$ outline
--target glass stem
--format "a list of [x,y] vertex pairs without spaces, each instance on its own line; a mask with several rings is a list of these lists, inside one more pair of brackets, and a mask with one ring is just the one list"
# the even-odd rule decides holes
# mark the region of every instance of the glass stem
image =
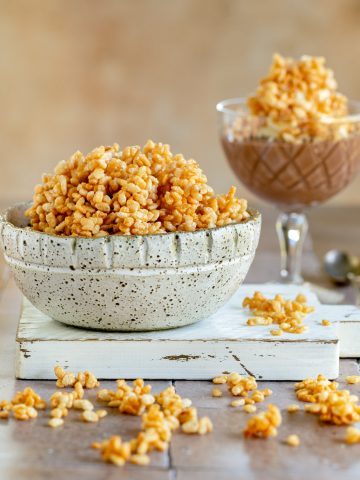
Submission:
[[308,223],[305,215],[301,213],[285,213],[283,212],[279,214],[276,224],[276,228],[280,243],[281,257],[281,282],[288,283],[299,284],[303,283],[303,279],[301,275],[301,267],[302,251],[304,242],[308,228]]

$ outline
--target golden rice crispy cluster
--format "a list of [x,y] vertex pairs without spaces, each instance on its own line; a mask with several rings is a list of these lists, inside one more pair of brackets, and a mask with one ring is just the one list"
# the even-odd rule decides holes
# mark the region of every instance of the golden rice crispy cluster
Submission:
[[110,234],[140,235],[182,231],[190,231],[221,226],[248,218],[246,200],[235,198],[235,187],[231,187],[226,195],[215,196],[213,190],[207,183],[207,179],[195,160],[187,160],[181,154],[173,155],[168,145],[148,141],[142,150],[139,146],[126,147],[121,151],[118,145],[96,148],[86,156],[77,151],[69,160],[62,161],[56,166],[54,174],[45,174],[40,185],[36,186],[32,205],[26,212],[33,229],[51,234],[67,236],[100,237]]
[[333,118],[338,119],[348,114],[347,98],[337,91],[337,85],[333,71],[327,68],[323,57],[313,57],[304,55],[298,60],[283,57],[276,53],[273,58],[273,62],[266,77],[261,80],[255,94],[248,99],[248,106],[252,115],[262,118],[262,123],[257,132],[256,136],[273,138],[296,143],[305,140],[337,139],[347,137],[352,127],[346,120],[333,122]]

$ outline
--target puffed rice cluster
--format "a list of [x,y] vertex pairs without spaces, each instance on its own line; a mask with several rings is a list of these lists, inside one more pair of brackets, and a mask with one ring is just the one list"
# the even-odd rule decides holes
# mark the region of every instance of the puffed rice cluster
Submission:
[[353,444],[360,443],[360,431],[358,428],[352,427],[348,427],[346,431],[345,442],[349,444]]
[[42,410],[46,409],[47,404],[31,387],[27,387],[22,391],[18,391],[14,396],[10,402],[6,400],[0,400],[0,419],[8,419],[11,412],[15,419],[25,421],[38,417],[38,410]]
[[204,435],[212,431],[213,427],[211,420],[207,417],[198,418],[197,409],[191,406],[191,401],[180,397],[172,385],[157,395],[151,395],[151,385],[145,385],[143,379],[136,379],[131,387],[123,380],[117,381],[117,391],[103,389],[98,392],[98,399],[111,407],[117,407],[120,412],[135,415],[142,415],[142,429],[136,437],[128,441],[123,441],[120,436],[113,436],[101,442],[94,442],[92,446],[100,451],[102,460],[122,467],[128,461],[140,465],[146,465],[151,461],[147,454],[155,449],[161,451],[167,450],[172,436],[172,432],[180,427],[184,433]]
[[272,437],[277,435],[277,427],[279,427],[281,423],[282,419],[280,411],[277,406],[269,403],[267,410],[256,415],[255,415],[249,419],[243,432],[244,436],[246,437],[265,438]]
[[314,307],[307,305],[307,298],[302,294],[297,295],[294,301],[286,300],[279,294],[275,295],[274,299],[267,299],[261,292],[256,291],[252,297],[245,297],[242,305],[245,309],[247,306],[254,316],[247,320],[248,326],[265,325],[270,325],[275,324],[279,325],[279,330],[270,330],[271,334],[277,336],[281,335],[283,331],[290,333],[301,334],[309,328],[303,323],[305,317],[314,311]]
[[[136,437],[124,442],[121,437],[116,435],[106,440],[92,443],[92,447],[100,450],[102,459],[119,466],[129,462],[139,465],[146,465],[150,463],[149,453],[155,449],[161,451],[167,450],[172,436],[172,432],[180,428],[183,433],[202,435],[212,432],[213,426],[209,417],[198,417],[197,409],[193,407],[190,399],[184,398],[177,394],[173,386],[168,387],[157,395],[151,395],[151,385],[146,385],[143,379],[136,379],[131,386],[123,380],[116,380],[116,390],[102,389],[97,392],[97,400],[108,407],[117,408],[120,413],[142,416],[142,428]],[[54,429],[63,426],[70,410],[80,410],[80,419],[86,423],[97,423],[109,413],[104,409],[95,410],[94,404],[89,400],[84,398],[85,389],[92,389],[100,387],[100,383],[91,371],[80,372],[76,375],[72,372],[64,370],[61,366],[57,365],[53,368],[57,380],[56,385],[59,389],[52,394],[49,401],[50,413],[49,426]],[[7,420],[11,412],[16,420],[30,420],[38,417],[38,410],[44,410],[48,407],[46,403],[31,387],[27,387],[21,392],[17,392],[12,401],[0,400],[0,420]],[[71,391],[65,391],[64,388],[71,388]]]
[[213,228],[244,220],[249,217],[246,200],[235,198],[236,188],[232,186],[226,195],[215,196],[213,190],[207,183],[207,179],[195,160],[191,159],[187,160],[181,154],[173,155],[168,144],[153,143],[150,139],[142,149],[138,146],[130,146],[120,150],[119,145],[97,147],[85,157],[79,150],[68,160],[62,161],[56,166],[54,174],[43,175],[41,184],[35,187],[32,206],[25,212],[33,229],[51,234],[66,236],[99,237],[111,234],[140,235]]
[[299,142],[312,140],[337,139],[346,138],[351,130],[351,126],[347,120],[333,122],[333,118],[340,119],[348,114],[347,98],[337,91],[337,85],[333,71],[327,68],[323,57],[302,56],[299,60],[283,57],[279,54],[275,54],[268,74],[260,82],[255,94],[248,99],[247,103],[251,114],[261,120],[256,131],[252,132],[255,136],[282,140],[288,142]]
[[[268,388],[258,391],[256,379],[252,376],[243,376],[236,372],[234,372],[228,375],[221,375],[213,378],[212,382],[216,385],[227,384],[228,390],[231,395],[237,397],[242,397],[234,400],[229,404],[233,407],[243,407],[243,410],[248,413],[254,413],[257,409],[255,405],[256,403],[260,403],[264,401],[266,397],[272,395],[272,390]],[[217,387],[212,390],[212,397],[222,397],[222,391]]]
[[339,425],[349,425],[360,421],[360,407],[358,395],[352,395],[349,390],[338,390],[338,382],[332,382],[322,375],[318,375],[316,379],[310,378],[306,379],[299,383],[295,384],[296,395],[299,400],[311,403],[305,406],[305,411],[319,416],[319,419],[323,422]]

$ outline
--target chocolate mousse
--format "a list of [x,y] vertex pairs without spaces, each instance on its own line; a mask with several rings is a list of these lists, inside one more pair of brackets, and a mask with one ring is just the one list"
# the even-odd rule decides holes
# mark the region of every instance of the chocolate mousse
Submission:
[[326,201],[344,188],[354,177],[360,167],[360,135],[355,135],[349,138],[335,141],[331,140],[295,144],[277,140],[271,141],[259,139],[236,140],[223,137],[222,143],[229,162],[234,172],[249,190],[263,199],[277,205],[284,211],[302,211],[304,206],[309,206]]
[[254,96],[250,97],[244,105],[236,105],[233,109],[225,107],[223,111],[225,122],[222,138],[222,144],[231,167],[241,181],[253,192],[260,197],[277,205],[285,212],[301,211],[305,207],[324,202],[344,188],[354,177],[360,167],[360,144],[359,119],[349,114],[349,107],[346,97],[337,92],[337,87],[332,71],[324,67],[324,58],[302,57],[298,62],[275,55],[269,74],[261,82]]

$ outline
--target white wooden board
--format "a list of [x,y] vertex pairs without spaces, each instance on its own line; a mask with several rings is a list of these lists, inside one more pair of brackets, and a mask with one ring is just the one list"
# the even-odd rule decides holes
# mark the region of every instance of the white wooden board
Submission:
[[[196,324],[178,329],[155,332],[120,333],[92,331],[66,326],[47,317],[25,300],[17,334],[16,374],[18,378],[37,379],[53,379],[53,365],[60,364],[72,370],[90,369],[101,379],[142,377],[149,379],[209,379],[222,372],[236,371],[266,380],[296,380],[322,373],[331,378],[336,378],[338,374],[339,345],[337,321],[327,328],[321,325],[321,319],[331,317],[331,306],[320,305],[316,295],[298,287],[266,284],[262,285],[244,285],[223,308],[210,318]],[[309,331],[299,335],[285,333],[280,337],[271,336],[269,326],[248,327],[246,321],[250,314],[242,309],[243,298],[247,295],[252,295],[257,288],[269,297],[281,292],[286,298],[292,298],[302,290],[307,296],[310,304],[316,305],[316,312],[306,317]]]

